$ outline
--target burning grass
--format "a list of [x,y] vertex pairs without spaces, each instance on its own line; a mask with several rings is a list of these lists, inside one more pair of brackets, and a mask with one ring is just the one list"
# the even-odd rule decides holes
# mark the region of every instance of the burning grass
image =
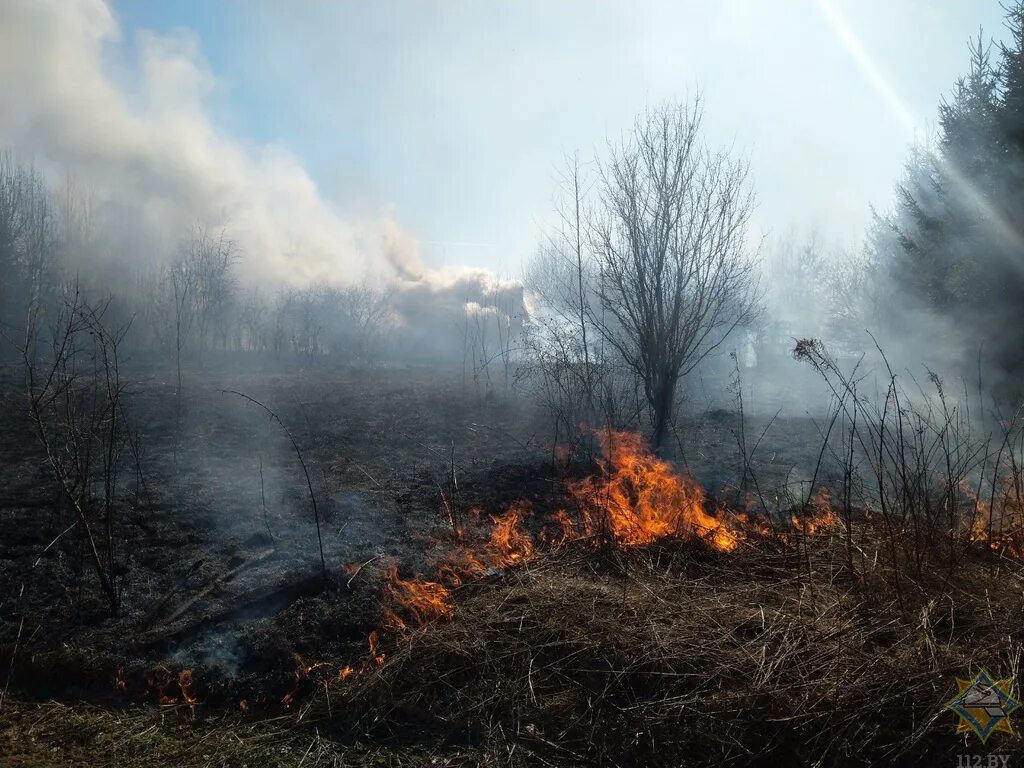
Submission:
[[[949,759],[964,746],[944,705],[957,677],[983,664],[1015,675],[1020,663],[1021,577],[1018,566],[981,561],[965,567],[942,605],[923,597],[908,614],[886,590],[852,590],[845,572],[842,535],[814,534],[810,563],[798,564],[791,552],[766,545],[720,554],[677,540],[606,554],[576,546],[547,553],[506,574],[461,588],[451,620],[434,622],[390,640],[387,663],[346,690],[333,693],[330,714],[323,698],[313,707],[317,715],[366,739],[400,745],[413,733],[440,743],[470,745],[489,755],[520,756],[509,763],[690,765],[808,765],[820,760],[874,764],[941,757]],[[884,566],[865,576],[882,584]],[[1006,585],[997,595],[985,589],[994,582]],[[996,745],[1013,751],[1018,741]]]
[[[522,526],[529,512],[519,505],[492,519],[491,535],[459,533],[462,549],[446,556],[437,581],[401,579],[389,572],[387,595],[413,622],[384,621],[403,634],[372,638],[380,669],[360,679],[343,700],[362,737],[400,743],[411,731],[482,748],[485,752],[565,764],[807,764],[851,758],[865,762],[951,757],[961,746],[941,708],[955,677],[983,664],[1015,675],[1024,649],[1013,629],[1024,614],[1019,595],[1022,572],[1016,560],[993,560],[982,547],[969,549],[981,529],[964,532],[967,546],[954,570],[911,571],[898,555],[878,557],[892,542],[889,520],[840,518],[827,491],[820,489],[785,530],[712,505],[698,484],[653,456],[636,435],[609,432],[602,436],[603,457],[596,475],[568,483],[573,509],[559,510],[535,543]],[[987,550],[1012,555],[1003,543],[985,538]]]
[[[524,502],[511,505],[504,513],[486,518],[476,509],[471,512],[467,526],[459,529],[437,560],[436,577],[403,578],[393,565],[386,570],[382,631],[400,631],[453,617],[454,607],[451,590],[506,569],[532,562],[541,552],[571,544],[581,549],[626,550],[670,539],[689,542],[719,553],[734,552],[741,543],[768,535],[769,527],[743,514],[735,514],[721,507],[715,509],[699,484],[689,476],[677,474],[669,463],[656,457],[639,434],[608,430],[598,433],[604,456],[597,461],[597,472],[583,479],[566,481],[571,509],[556,509],[535,538],[525,527],[532,509]],[[793,519],[795,530],[806,534],[840,525],[825,496],[819,496],[806,517]],[[370,640],[371,649],[376,647],[379,633],[376,629]]]
[[[184,717],[198,717],[194,737],[220,746],[224,728],[233,730],[241,755],[187,748],[184,726],[175,722],[159,736],[162,764],[286,764],[270,754],[272,745],[305,745],[315,764],[582,765],[788,765],[949,761],[965,747],[944,707],[959,677],[984,666],[1003,675],[1018,675],[1022,654],[1024,574],[1007,541],[990,538],[976,515],[955,562],[908,567],[911,551],[894,548],[889,519],[836,513],[828,493],[820,491],[783,527],[715,506],[693,479],[675,473],[634,435],[609,432],[602,436],[603,456],[593,477],[568,482],[568,505],[542,518],[522,502],[494,515],[474,514],[438,546],[431,574],[403,575],[393,563],[382,566],[382,622],[367,638],[368,654],[359,660],[295,660],[294,684],[281,699],[282,717],[255,724],[242,704],[234,719],[204,723],[191,675],[167,673],[161,695]],[[43,747],[23,735],[57,731],[53,712],[40,707],[31,721],[7,714],[1,758],[32,742],[25,765],[39,765]],[[144,717],[124,716],[128,735],[95,737],[125,759],[91,764],[132,765],[153,727]],[[67,716],[86,731],[108,721],[95,712],[77,710]],[[1019,752],[1018,741],[1006,739],[996,747]]]
[[[368,662],[352,671],[297,659],[296,685],[303,674],[331,679],[274,719],[254,721],[243,711],[230,716],[174,710],[135,709],[118,713],[82,706],[9,704],[0,714],[0,761],[5,765],[297,765],[364,765],[761,765],[950,763],[966,747],[944,707],[960,677],[982,665],[1006,675],[1020,673],[1023,577],[1019,565],[988,556],[963,564],[942,603],[929,599],[924,585],[909,612],[885,588],[853,589],[845,569],[845,537],[841,530],[805,535],[808,559],[768,538],[725,554],[678,538],[609,552],[577,542],[540,553],[530,561],[451,589],[452,614],[381,636],[374,651],[381,663]],[[1004,752],[1020,752],[1019,741],[998,733],[989,746]],[[864,523],[858,545],[883,544],[882,533]],[[878,586],[888,581],[882,560],[863,577]]]
[[667,537],[684,537],[700,539],[719,551],[732,551],[740,543],[737,527],[724,512],[717,517],[710,515],[706,508],[708,503],[703,488],[691,477],[676,474],[668,463],[655,457],[639,434],[607,430],[598,432],[604,457],[599,460],[599,472],[580,481],[570,482],[569,491],[578,509],[578,528],[587,537],[607,532],[619,546],[645,545]]
[[[669,538],[649,545],[607,550],[581,539],[449,590],[446,612],[373,637],[371,656],[355,668],[296,659],[295,686],[317,677],[301,699],[290,695],[283,716],[255,722],[244,711],[229,717],[188,709],[107,711],[86,707],[9,705],[0,715],[0,763],[15,765],[295,765],[308,753],[317,765],[624,765],[808,765],[822,760],[858,764],[952,760],[965,747],[943,705],[959,677],[983,665],[1008,675],[1020,672],[1023,577],[1017,563],[984,555],[962,565],[941,604],[928,596],[936,585],[922,585],[909,611],[893,597],[884,559],[862,572],[865,589],[855,589],[847,572],[843,529],[800,534],[806,555],[767,537],[724,554],[695,541]],[[882,548],[884,532],[861,522],[856,546]],[[1000,735],[997,749],[1014,751],[1020,743]]]

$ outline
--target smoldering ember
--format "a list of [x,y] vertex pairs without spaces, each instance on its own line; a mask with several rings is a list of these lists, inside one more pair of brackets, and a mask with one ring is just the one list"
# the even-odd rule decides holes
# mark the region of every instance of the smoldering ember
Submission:
[[1024,765],[1024,248],[1024,1],[828,0],[616,3],[405,0],[329,3],[0,0],[0,659],[0,766],[875,766]]

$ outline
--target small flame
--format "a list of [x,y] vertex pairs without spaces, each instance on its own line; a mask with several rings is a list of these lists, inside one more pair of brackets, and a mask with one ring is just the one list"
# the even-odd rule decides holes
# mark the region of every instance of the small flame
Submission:
[[965,477],[960,483],[960,490],[973,506],[970,516],[973,520],[968,536],[971,542],[980,544],[993,552],[997,552],[1014,557],[1024,557],[1024,512],[1019,501],[1018,488],[1013,478],[1000,477],[992,494],[998,512],[994,516],[991,503],[979,498]]
[[374,630],[369,633],[368,639],[369,653],[373,663],[381,667],[385,661],[385,654],[379,651],[379,646],[380,636],[378,630]]
[[[399,576],[397,566],[390,566],[386,576],[386,587],[391,603],[402,607],[415,626],[420,626],[434,619],[441,618],[450,618],[453,612],[453,605],[449,589],[441,583],[417,578],[406,580]],[[386,615],[385,623],[390,629],[402,630],[408,626],[408,621],[390,609]]]
[[300,686],[303,680],[304,680],[318,670],[328,667],[327,662],[320,662],[308,663],[304,661],[302,657],[297,654],[295,656],[296,668],[294,674],[294,688],[283,696],[281,702],[286,709],[291,707],[298,695]]
[[[175,705],[179,703],[185,703],[193,712],[199,701],[193,692],[193,673],[191,669],[182,669],[175,677],[167,668],[159,667],[147,679],[147,688],[155,693],[158,703],[162,705]],[[176,687],[177,691],[172,690]]]
[[534,552],[534,544],[528,533],[521,528],[521,524],[530,511],[524,505],[519,504],[511,506],[504,514],[491,518],[495,526],[490,537],[490,546],[492,567],[509,567],[532,559]]
[[193,676],[192,669],[184,669],[179,672],[178,677],[178,685],[183,702],[193,711],[198,703],[198,699],[192,694]]
[[807,516],[799,517],[795,515],[791,515],[791,522],[794,529],[806,535],[810,535],[837,530],[841,527],[841,521],[832,508],[830,493],[822,486],[811,499],[809,506],[811,514]]

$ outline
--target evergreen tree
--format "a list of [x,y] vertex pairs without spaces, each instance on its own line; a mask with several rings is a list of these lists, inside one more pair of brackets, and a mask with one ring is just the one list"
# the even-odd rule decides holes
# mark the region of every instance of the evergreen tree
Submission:
[[898,187],[894,212],[877,219],[870,241],[878,262],[883,263],[892,293],[890,321],[899,326],[918,302],[949,320],[973,354],[961,349],[961,364],[970,369],[980,342],[985,341],[987,361],[1014,375],[1024,372],[1024,0],[1006,9],[1011,41],[1000,47],[998,66],[992,62],[991,49],[980,35],[970,46],[970,69],[939,107],[939,135],[933,145],[915,148],[908,162],[904,181]]

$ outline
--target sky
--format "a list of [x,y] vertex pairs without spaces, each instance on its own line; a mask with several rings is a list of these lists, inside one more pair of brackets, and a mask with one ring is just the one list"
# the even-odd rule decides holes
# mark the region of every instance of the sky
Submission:
[[[15,97],[0,107],[0,141],[54,165],[83,166],[88,180],[112,166],[127,207],[147,200],[144,218],[164,222],[177,194],[192,201],[173,226],[218,200],[250,249],[267,251],[268,276],[333,280],[374,271],[377,261],[400,274],[459,265],[515,278],[553,221],[553,204],[563,159],[577,150],[586,163],[626,131],[644,107],[700,91],[705,99],[705,138],[749,157],[758,205],[753,225],[764,234],[814,228],[826,239],[852,245],[861,240],[873,206],[887,208],[911,143],[934,133],[937,103],[968,66],[967,42],[980,26],[997,39],[1003,31],[998,0],[738,0],[669,2],[433,0],[315,2],[114,0],[0,0],[11,14],[0,30],[0,84]],[[85,121],[90,130],[55,126]],[[181,159],[166,160],[184,145]]]

